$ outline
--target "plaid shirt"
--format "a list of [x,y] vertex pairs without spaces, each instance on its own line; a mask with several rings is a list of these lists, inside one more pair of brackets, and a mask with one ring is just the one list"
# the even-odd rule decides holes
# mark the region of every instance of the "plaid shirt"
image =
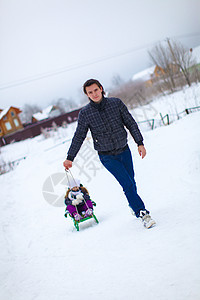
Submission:
[[70,147],[68,152],[67,159],[73,161],[79,150],[87,134],[89,128],[93,139],[94,149],[100,152],[106,152],[118,150],[123,149],[127,144],[127,132],[125,126],[130,132],[135,141],[139,145],[143,145],[143,138],[137,125],[131,114],[129,112],[126,106],[120,99],[116,98],[103,98],[101,102],[98,104],[92,101],[84,107],[80,111],[78,119],[78,124]]

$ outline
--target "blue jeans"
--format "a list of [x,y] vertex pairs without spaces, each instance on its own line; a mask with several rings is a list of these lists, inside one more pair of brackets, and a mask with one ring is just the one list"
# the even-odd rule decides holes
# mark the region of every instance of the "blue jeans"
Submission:
[[137,194],[137,190],[136,183],[134,178],[134,174],[133,163],[131,153],[129,148],[128,148],[121,153],[116,155],[105,155],[99,154],[100,161],[101,161],[105,168],[115,177],[122,187],[130,206],[133,210],[135,213],[136,217],[139,217],[139,214],[140,210],[146,210],[143,202],[139,195]]

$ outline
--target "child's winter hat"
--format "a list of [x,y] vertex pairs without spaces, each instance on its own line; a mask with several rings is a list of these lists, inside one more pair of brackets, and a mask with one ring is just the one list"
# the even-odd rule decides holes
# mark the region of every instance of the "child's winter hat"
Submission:
[[68,187],[71,189],[76,186],[78,186],[79,188],[80,184],[80,180],[76,178],[70,178],[68,181]]

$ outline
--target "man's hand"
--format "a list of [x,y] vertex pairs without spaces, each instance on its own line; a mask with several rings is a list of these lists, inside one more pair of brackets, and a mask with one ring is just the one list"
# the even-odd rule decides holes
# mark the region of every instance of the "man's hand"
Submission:
[[146,150],[144,146],[143,145],[139,145],[141,146],[138,146],[138,150],[139,154],[142,158],[143,159],[146,155]]
[[72,167],[72,161],[68,160],[65,160],[63,163],[63,165],[65,168],[67,170]]

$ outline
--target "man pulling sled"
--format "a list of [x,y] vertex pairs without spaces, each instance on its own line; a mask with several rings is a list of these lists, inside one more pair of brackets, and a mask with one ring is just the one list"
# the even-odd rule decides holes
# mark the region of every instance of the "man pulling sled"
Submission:
[[139,154],[143,159],[146,155],[146,150],[143,143],[143,137],[135,121],[124,103],[119,98],[106,98],[103,87],[99,81],[95,79],[89,79],[83,86],[84,93],[88,96],[89,102],[86,106],[82,108],[79,114],[77,127],[66,159],[63,164],[66,170],[72,167],[72,163],[76,156],[87,134],[88,130],[90,130],[92,135],[94,145],[94,149],[98,151],[99,158],[104,167],[113,175],[122,187],[129,204],[134,213],[137,218],[141,219],[146,228],[150,228],[154,226],[155,222],[151,217],[149,212],[145,207],[144,203],[138,194],[136,184],[134,177],[134,171],[131,153],[127,141],[127,132],[125,127],[128,129],[137,145]]

